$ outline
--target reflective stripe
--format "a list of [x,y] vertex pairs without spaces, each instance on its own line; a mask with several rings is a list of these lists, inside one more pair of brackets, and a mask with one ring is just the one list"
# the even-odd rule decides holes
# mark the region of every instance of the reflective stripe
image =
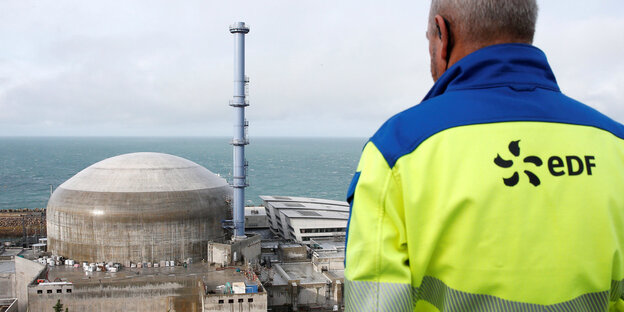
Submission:
[[381,283],[366,281],[354,281],[346,280],[345,287],[345,312],[381,311],[404,312],[413,311],[414,303],[412,286],[407,284]]
[[609,291],[598,292],[585,294],[568,301],[551,305],[543,305],[511,301],[489,295],[477,294],[472,294],[450,288],[441,281],[432,277],[424,277],[420,287],[413,289],[407,284],[382,283],[366,281],[354,281],[346,280],[345,287],[345,311],[394,311],[398,312],[413,311],[416,301],[421,300],[429,302],[440,311],[459,312],[473,311],[494,312],[514,312],[518,311],[537,312],[603,312],[608,310],[610,300],[615,301],[621,298],[624,294],[624,281],[613,281]]
[[622,295],[621,288],[615,289],[615,285],[621,285],[621,282],[612,283],[612,291],[607,291],[585,294],[566,302],[550,305],[543,305],[511,301],[489,295],[475,294],[464,292],[450,288],[441,281],[432,277],[424,277],[420,288],[418,288],[416,296],[417,300],[425,300],[435,306],[441,311],[482,311],[486,312],[509,311],[535,311],[572,312],[576,311],[581,312],[592,312],[590,311],[602,312],[607,311],[609,304],[609,294],[617,298]]

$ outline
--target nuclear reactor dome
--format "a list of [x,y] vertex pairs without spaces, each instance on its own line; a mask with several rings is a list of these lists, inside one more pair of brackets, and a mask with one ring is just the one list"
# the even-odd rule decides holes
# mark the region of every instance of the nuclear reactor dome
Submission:
[[53,192],[47,207],[47,223],[48,249],[53,254],[80,261],[134,263],[170,260],[182,261],[191,258],[195,260],[205,259],[208,241],[221,239],[226,235],[221,225],[222,220],[229,219],[230,211],[228,200],[231,196],[231,189],[225,180],[194,162],[172,155],[157,153],[131,153],[117,156],[103,160],[81,171],[61,185]]

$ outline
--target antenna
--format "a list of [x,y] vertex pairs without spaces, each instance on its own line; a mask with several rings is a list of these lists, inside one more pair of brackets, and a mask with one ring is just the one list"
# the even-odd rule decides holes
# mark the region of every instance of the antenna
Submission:
[[234,36],[234,89],[233,100],[229,103],[235,110],[234,136],[231,142],[233,146],[233,177],[231,185],[233,188],[233,203],[234,235],[233,239],[245,239],[244,198],[244,190],[248,185],[246,175],[247,163],[245,159],[245,145],[249,144],[247,133],[248,122],[245,118],[245,107],[249,105],[246,96],[245,88],[249,80],[245,76],[245,36],[249,31],[244,22],[238,22],[230,26],[230,31]]

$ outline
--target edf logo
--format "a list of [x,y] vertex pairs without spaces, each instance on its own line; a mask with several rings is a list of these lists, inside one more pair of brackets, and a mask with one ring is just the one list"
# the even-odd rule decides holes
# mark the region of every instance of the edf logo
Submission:
[[[577,176],[585,173],[590,176],[592,175],[592,168],[596,167],[595,156],[579,156],[570,155],[566,156],[551,156],[546,163],[549,171],[552,176],[559,177],[567,174],[569,176]],[[502,168],[511,168],[514,164],[513,159],[507,160],[498,154],[493,163]],[[521,178],[517,170],[512,175],[503,179],[504,185],[511,187],[516,186]],[[520,140],[509,142],[508,148],[509,152],[515,157],[520,157]],[[529,170],[523,170],[530,183],[536,187],[540,185],[541,181],[535,173]],[[536,156],[528,156],[523,159],[523,163],[531,164],[535,167],[540,167],[543,163],[542,159]]]
[[[550,172],[553,176],[561,176],[567,174],[571,176],[581,175],[585,170],[587,173],[587,175],[592,175],[592,168],[596,167],[595,161],[595,156],[586,156],[582,159],[578,156],[565,156],[565,164],[561,157],[555,156],[551,156],[548,161],[548,168]],[[563,170],[565,166],[567,170]]]

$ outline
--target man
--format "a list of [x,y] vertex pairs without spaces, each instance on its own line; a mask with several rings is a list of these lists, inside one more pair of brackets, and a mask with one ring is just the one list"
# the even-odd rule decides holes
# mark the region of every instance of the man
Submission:
[[537,13],[536,0],[432,0],[428,36],[434,86],[421,103],[389,119],[366,144],[348,195],[352,207],[347,235],[345,301],[347,311],[623,311],[621,298],[624,287],[624,127],[592,109],[562,94],[543,52],[532,45]]

